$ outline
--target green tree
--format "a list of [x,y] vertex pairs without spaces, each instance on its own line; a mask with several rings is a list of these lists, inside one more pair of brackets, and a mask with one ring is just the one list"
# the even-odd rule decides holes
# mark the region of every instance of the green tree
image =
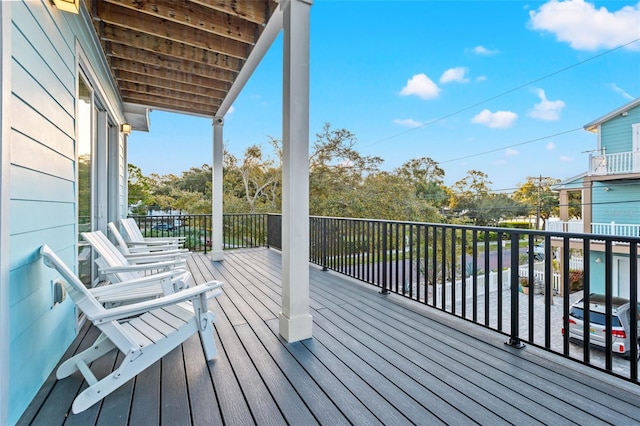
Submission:
[[[316,134],[316,140],[312,147],[310,158],[310,211],[311,215],[342,216],[356,216],[357,212],[352,208],[346,207],[353,205],[352,199],[357,191],[362,190],[365,177],[378,173],[379,165],[384,161],[379,157],[362,155],[355,148],[357,141],[356,135],[345,129],[333,129],[327,122],[320,133]],[[342,204],[342,208],[337,207]]]
[[528,176],[525,182],[519,185],[517,190],[514,193],[514,198],[529,207],[528,214],[536,217],[542,219],[541,227],[543,230],[547,219],[553,215],[559,214],[559,207],[558,194],[551,189],[552,186],[560,182],[560,180],[552,177],[534,177]]
[[142,171],[139,167],[132,164],[128,164],[128,203],[134,214],[145,214],[147,209],[143,206],[149,205],[152,201],[153,196],[151,192],[151,182],[149,178],[143,175]]
[[477,225],[488,226],[499,226],[500,220],[510,219],[525,214],[528,210],[528,206],[524,205],[506,194],[499,193],[497,194],[488,194],[478,199],[473,214],[474,219]]
[[449,204],[449,194],[444,182],[445,171],[439,166],[437,162],[427,156],[415,159],[411,159],[395,170],[396,174],[405,179],[415,187],[417,197],[426,200],[435,206],[442,207]]
[[236,197],[241,198],[248,212],[275,212],[280,211],[281,199],[281,152],[280,141],[274,138],[269,139],[275,153],[275,157],[267,155],[259,145],[252,145],[245,150],[242,158],[238,158],[228,152],[225,153],[225,192],[229,191]]
[[489,196],[490,186],[492,182],[488,179],[488,175],[483,172],[476,170],[469,170],[466,176],[455,183],[452,187],[453,194],[450,198],[449,207],[455,216],[467,218],[477,225],[481,223],[483,219],[478,215],[480,204],[482,199]]

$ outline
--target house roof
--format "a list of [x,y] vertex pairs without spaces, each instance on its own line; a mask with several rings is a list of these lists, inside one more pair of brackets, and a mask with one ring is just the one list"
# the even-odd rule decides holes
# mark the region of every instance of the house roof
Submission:
[[151,108],[211,117],[225,113],[230,104],[220,109],[262,35],[270,19],[279,8],[277,0],[252,0],[248,1],[228,0],[84,0],[108,63],[124,103],[125,117],[127,112],[140,115],[141,109]]
[[551,186],[551,190],[558,191],[562,189],[569,189],[582,188],[583,182],[584,177],[588,175],[587,171],[567,179],[556,184]]
[[584,129],[592,132],[596,132],[599,125],[603,123],[640,105],[640,97],[634,100],[611,112],[585,125],[584,124]]

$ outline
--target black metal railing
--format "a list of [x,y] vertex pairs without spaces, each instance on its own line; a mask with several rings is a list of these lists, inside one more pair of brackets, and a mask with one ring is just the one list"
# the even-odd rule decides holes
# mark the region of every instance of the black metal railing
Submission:
[[192,251],[207,252],[211,246],[210,238],[211,234],[211,215],[184,215],[143,215],[129,216],[135,219],[144,237],[170,237],[179,236],[185,238],[185,247]]
[[[628,318],[640,318],[638,306],[638,265],[637,261],[640,238],[557,232],[364,219],[310,217],[310,262],[378,287],[381,293],[394,293],[504,334],[507,343],[515,347],[531,344],[638,383],[638,345],[638,330]],[[225,249],[265,246],[281,249],[282,219],[278,214],[230,214],[223,217],[223,240]],[[136,217],[146,236],[189,235],[187,246],[190,250],[206,251],[210,246],[210,216],[199,215]],[[573,304],[584,296],[584,306],[589,306],[592,291],[603,294],[607,333],[602,336],[590,332],[580,341],[571,340],[566,330],[577,327],[569,313]],[[613,333],[614,298],[621,295],[630,300],[624,349],[631,362],[615,353],[621,349],[619,332]],[[584,309],[584,324],[590,324],[590,310]],[[597,340],[605,341],[603,347],[591,346]],[[574,270],[577,258],[582,270]],[[166,225],[174,221],[173,230]]]
[[[194,251],[207,253],[211,248],[211,238],[212,232],[211,215],[148,215],[146,216],[133,216],[145,237],[163,237],[178,236],[185,237],[185,248]],[[223,219],[223,249],[259,247],[267,245],[267,225],[268,215],[262,214],[224,214]]]
[[223,249],[251,248],[252,247],[263,247],[267,245],[267,215],[263,214],[225,214],[223,217]]
[[[505,334],[508,344],[519,348],[528,343],[638,382],[638,345],[638,332],[632,320],[626,331],[625,349],[632,362],[616,354],[623,341],[612,332],[613,297],[620,294],[630,300],[629,318],[638,318],[637,263],[628,259],[637,259],[637,248],[640,238],[579,234],[557,233],[530,230],[343,218],[310,217],[310,262],[379,287],[381,293],[394,293]],[[584,341],[570,340],[568,330],[573,319],[568,315],[572,304],[584,295],[584,306],[589,306],[591,289],[604,293],[607,319],[604,347],[597,349],[589,344],[597,338],[587,332]],[[574,257],[580,257],[584,266],[582,272],[569,269]],[[614,288],[614,272],[616,277],[629,277]],[[589,324],[589,310],[585,309],[585,323]],[[595,282],[591,282],[592,277],[601,277]],[[541,248],[544,254],[535,252]]]

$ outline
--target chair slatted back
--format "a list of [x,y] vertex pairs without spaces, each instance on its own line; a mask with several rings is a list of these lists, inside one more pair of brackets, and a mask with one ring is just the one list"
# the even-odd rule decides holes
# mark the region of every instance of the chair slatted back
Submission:
[[[110,267],[127,266],[131,264],[124,256],[101,231],[93,231],[81,233],[82,237],[94,248],[100,257],[97,261],[100,267]],[[113,282],[117,282],[128,281],[139,278],[143,276],[140,272],[119,272],[107,274],[108,279]]]
[[144,242],[144,237],[141,232],[137,224],[133,218],[123,218],[119,220],[125,235],[123,236],[130,242]]
[[109,221],[108,226],[109,230],[112,236],[116,241],[118,245],[118,249],[125,255],[129,255],[131,253],[126,242],[123,238],[115,223]]

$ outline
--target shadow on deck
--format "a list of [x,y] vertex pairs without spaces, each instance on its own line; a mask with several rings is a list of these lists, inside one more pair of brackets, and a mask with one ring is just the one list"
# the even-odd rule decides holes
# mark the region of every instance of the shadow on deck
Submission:
[[[278,335],[281,254],[265,248],[227,252],[224,262],[212,262],[203,254],[195,254],[188,264],[197,283],[216,278],[225,283],[224,294],[209,303],[217,316],[215,337],[220,351],[217,360],[206,363],[197,335],[96,405],[77,415],[69,414],[72,401],[84,385],[79,374],[57,382],[52,374],[23,416],[19,424],[110,424],[171,424],[345,424],[502,424],[569,424],[640,424],[640,386],[529,346],[519,351],[504,344],[505,336],[395,295],[379,295],[378,289],[310,265],[312,315],[314,319],[314,339],[287,345]],[[67,355],[84,348],[96,338],[96,329],[85,325]],[[117,358],[98,360],[91,368],[108,372]]]

